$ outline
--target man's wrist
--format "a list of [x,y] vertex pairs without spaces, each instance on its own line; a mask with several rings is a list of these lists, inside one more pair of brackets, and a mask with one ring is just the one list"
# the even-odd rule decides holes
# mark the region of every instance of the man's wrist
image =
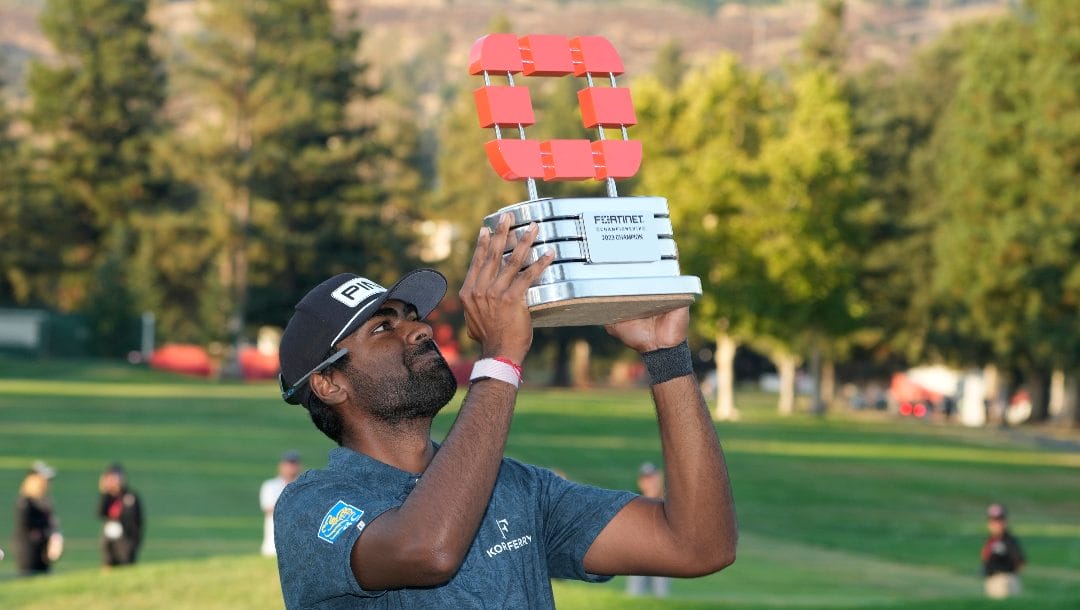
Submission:
[[650,385],[657,385],[676,378],[693,374],[692,361],[688,342],[685,340],[678,345],[667,348],[662,348],[642,353],[642,359],[650,378]]
[[487,379],[495,379],[509,384],[516,388],[520,386],[522,379],[522,369],[520,365],[506,358],[498,357],[496,358],[484,358],[475,362],[470,377],[470,383],[476,381]]

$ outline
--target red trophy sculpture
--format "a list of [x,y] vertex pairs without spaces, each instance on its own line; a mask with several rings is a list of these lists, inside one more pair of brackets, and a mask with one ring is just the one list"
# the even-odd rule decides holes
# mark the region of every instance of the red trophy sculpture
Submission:
[[[556,259],[527,292],[527,302],[536,327],[595,325],[637,318],[688,305],[702,292],[699,278],[680,275],[678,255],[666,200],[660,197],[618,197],[616,180],[630,178],[638,171],[642,157],[642,143],[628,138],[627,127],[637,123],[629,89],[616,86],[616,77],[625,71],[620,57],[609,41],[599,36],[568,37],[551,35],[490,34],[475,41],[470,54],[470,75],[483,75],[484,85],[474,91],[480,125],[494,130],[495,138],[486,144],[487,158],[501,179],[527,182],[529,200],[505,207],[483,219],[493,230],[502,214],[511,213],[513,220],[507,255],[531,221],[540,227],[528,263],[553,248]],[[536,122],[528,88],[515,83],[515,77],[584,77],[586,86],[577,92],[584,126],[597,129],[597,140],[527,140],[524,128]],[[538,198],[536,183],[538,179],[546,181],[597,179],[606,181],[608,197],[582,198]],[[621,130],[622,139],[605,139],[604,128]],[[506,84],[493,84],[493,77],[505,78]],[[596,86],[597,79],[608,86]]]

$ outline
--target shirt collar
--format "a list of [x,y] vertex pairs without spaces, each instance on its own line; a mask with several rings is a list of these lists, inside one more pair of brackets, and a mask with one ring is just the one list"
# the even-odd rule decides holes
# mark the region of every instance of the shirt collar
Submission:
[[[359,471],[372,478],[379,484],[390,485],[414,484],[420,477],[422,473],[412,473],[404,471],[364,454],[345,447],[338,447],[330,451],[327,470],[331,471],[355,473]],[[432,441],[434,448],[438,450],[439,444]]]

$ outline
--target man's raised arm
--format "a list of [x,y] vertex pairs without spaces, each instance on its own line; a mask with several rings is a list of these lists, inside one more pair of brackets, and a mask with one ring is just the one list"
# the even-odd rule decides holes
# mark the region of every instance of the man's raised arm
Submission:
[[632,574],[686,577],[706,575],[720,570],[734,562],[737,538],[736,516],[725,460],[706,405],[691,369],[689,352],[685,343],[689,318],[688,309],[684,308],[649,318],[622,322],[607,327],[610,333],[643,355],[653,381],[652,391],[657,411],[667,482],[666,496],[661,500],[637,498],[624,507],[599,534],[584,558],[584,569],[593,574]]
[[[513,385],[492,379],[473,382],[450,432],[405,502],[372,521],[352,549],[352,570],[361,586],[370,591],[410,586],[433,586],[445,583],[456,573],[471,545],[493,489],[503,455],[517,391]],[[505,263],[502,258],[509,228],[508,214],[493,234],[482,228],[470,268],[460,292],[470,335],[482,345],[482,358],[507,358],[520,365],[532,343],[532,326],[524,296],[529,286],[552,261],[550,253],[519,273],[537,230],[533,225]]]

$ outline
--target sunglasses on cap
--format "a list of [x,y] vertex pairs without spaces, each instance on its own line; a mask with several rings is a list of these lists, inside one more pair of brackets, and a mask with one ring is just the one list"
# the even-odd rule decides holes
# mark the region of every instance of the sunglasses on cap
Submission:
[[324,360],[300,378],[296,383],[291,386],[287,386],[284,378],[283,373],[279,373],[279,385],[282,398],[286,403],[296,405],[301,403],[296,396],[296,394],[310,378],[313,375],[321,372],[339,360],[347,354],[349,350],[346,348],[342,348]]

